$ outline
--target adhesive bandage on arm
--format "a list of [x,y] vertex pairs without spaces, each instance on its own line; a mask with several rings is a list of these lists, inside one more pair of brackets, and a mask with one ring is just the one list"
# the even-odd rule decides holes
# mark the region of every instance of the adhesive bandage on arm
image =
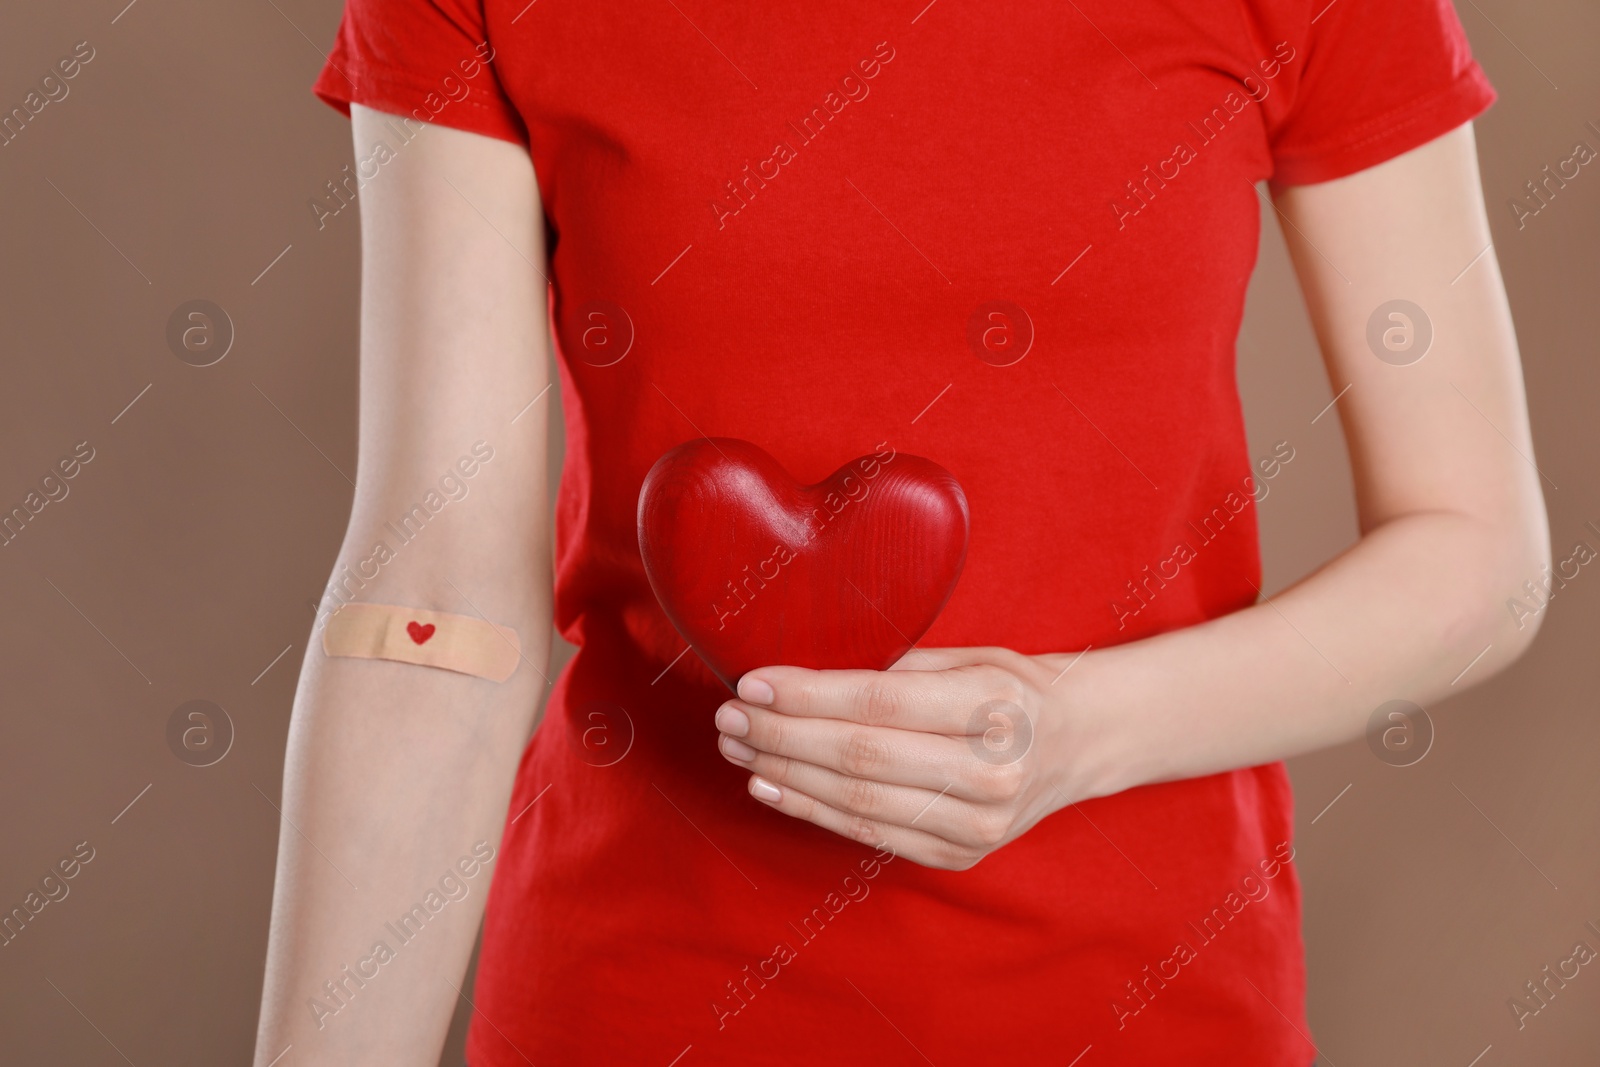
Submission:
[[478,618],[390,605],[348,602],[328,619],[321,641],[326,655],[386,659],[449,670],[503,682],[513,675],[521,657],[517,631]]

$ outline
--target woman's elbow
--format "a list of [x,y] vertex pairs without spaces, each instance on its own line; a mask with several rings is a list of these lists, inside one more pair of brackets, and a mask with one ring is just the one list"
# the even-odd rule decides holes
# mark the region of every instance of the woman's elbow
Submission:
[[1495,595],[1489,611],[1491,639],[1504,647],[1503,664],[1509,664],[1528,650],[1544,621],[1552,598],[1577,575],[1582,563],[1600,556],[1587,542],[1579,542],[1562,560],[1556,560],[1552,551],[1547,517],[1541,500],[1536,508],[1524,508],[1494,524],[1487,568],[1493,576]]

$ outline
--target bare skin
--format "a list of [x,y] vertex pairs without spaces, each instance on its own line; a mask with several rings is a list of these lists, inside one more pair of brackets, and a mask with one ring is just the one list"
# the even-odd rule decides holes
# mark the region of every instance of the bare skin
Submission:
[[[1547,523],[1529,435],[1515,336],[1492,249],[1453,285],[1451,279],[1489,243],[1470,126],[1349,179],[1277,191],[1278,206],[1336,392],[1355,474],[1362,538],[1351,549],[1268,602],[1197,626],[1116,647],[1028,656],[998,648],[916,650],[886,673],[761,667],[717,713],[723,756],[751,770],[752,794],[782,811],[933,867],[966,869],[1066,804],[1136,786],[1278,760],[1360,736],[1374,707],[1397,696],[1430,703],[1484,647],[1469,680],[1485,679],[1525,650],[1537,623],[1518,631],[1502,604],[1549,561]],[[272,928],[255,1067],[266,1067],[292,1043],[292,1064],[436,1064],[471,950],[492,863],[331,1018],[306,1006],[479,840],[498,845],[515,768],[546,685],[551,609],[543,400],[509,422],[550,381],[540,204],[526,151],[494,139],[437,127],[405,146],[363,193],[361,454],[355,508],[336,569],[367,558],[384,522],[403,514],[475,440],[488,439],[496,451],[462,502],[452,504],[363,591],[360,598],[484,616],[519,630],[528,661],[506,685],[383,661],[306,659],[291,728]],[[1426,307],[1436,332],[1432,353],[1409,368],[1382,364],[1365,346],[1367,315],[1397,293]],[[972,731],[973,710],[998,698],[1027,716],[1033,737],[1020,758],[996,760]],[[370,157],[381,115],[353,107],[357,158]]]
[[[481,439],[494,453],[465,484],[467,496],[450,502],[357,594],[359,599],[482,616],[518,631],[525,660],[507,683],[389,661],[325,657],[316,643],[303,664],[290,730],[271,933],[255,1064],[264,1067],[293,1045],[279,1066],[436,1064],[457,1002],[495,862],[468,879],[455,865],[480,842],[499,846],[517,762],[546,688],[553,612],[545,451],[549,394],[523,410],[551,382],[541,208],[527,152],[507,142],[433,126],[402,147],[360,194],[363,237],[359,462],[353,512],[336,567],[356,571],[378,540],[397,543],[383,523],[399,521]],[[465,888],[404,945],[386,930],[452,870]],[[345,979],[346,1004],[330,1016],[310,1007],[313,997],[337,1008],[323,986],[359,970],[380,938],[396,951],[362,986]],[[380,115],[356,105],[352,110],[357,159],[370,158],[376,141],[397,142]]]
[[[1470,124],[1394,159],[1344,179],[1280,190],[1275,198],[1333,387],[1349,447],[1362,535],[1355,545],[1270,601],[1190,628],[1082,654],[1024,655],[996,648],[913,650],[887,672],[763,668],[746,674],[717,715],[723,757],[752,771],[751,795],[781,811],[930,866],[965,870],[1067,804],[1145,784],[1272,762],[1360,737],[1373,710],[1395,697],[1425,704],[1487,678],[1523,653],[1537,629],[1536,620],[1522,627],[1503,605],[1550,562],[1547,519],[1529,429],[1517,344],[1498,266],[1490,242]],[[1435,331],[1430,353],[1409,367],[1380,362],[1366,343],[1368,315],[1399,293],[1425,308]],[[1017,754],[1005,759],[983,745],[982,734],[1004,743],[1008,729]],[[973,712],[994,700],[1015,708],[973,725]],[[1471,664],[1466,683],[1451,684]]]

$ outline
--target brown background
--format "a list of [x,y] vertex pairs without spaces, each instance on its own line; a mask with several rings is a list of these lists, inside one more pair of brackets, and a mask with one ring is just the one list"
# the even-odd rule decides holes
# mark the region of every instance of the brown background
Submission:
[[[0,1060],[76,1064],[248,1063],[268,929],[284,740],[299,657],[348,512],[355,456],[358,218],[346,211],[318,232],[306,202],[351,159],[348,124],[307,92],[340,14],[335,0],[273,0],[227,5],[184,0],[9,4],[0,18],[0,109],[7,111],[80,39],[97,55],[0,157],[0,303],[7,356],[0,412],[0,507],[9,509],[81,440],[96,456],[0,556],[5,715],[0,726],[0,910],[10,910],[75,843],[88,840],[96,857],[0,956]],[[1408,768],[1385,765],[1361,742],[1294,762],[1313,1028],[1326,1058],[1340,1065],[1590,1064],[1600,1048],[1600,965],[1588,967],[1519,1033],[1506,1000],[1565,956],[1600,916],[1600,719],[1595,713],[1600,576],[1587,569],[1558,596],[1534,651],[1490,684],[1430,710],[1438,733],[1428,757]],[[1523,350],[1558,559],[1600,519],[1595,401],[1600,170],[1589,166],[1520,232],[1506,201],[1580,139],[1600,148],[1600,36],[1593,4],[1466,0],[1460,15],[1502,99],[1478,124],[1485,188]],[[1238,351],[1254,455],[1288,439],[1298,452],[1261,507],[1269,594],[1354,540],[1350,484],[1337,419],[1311,420],[1331,398],[1276,226],[1269,220]],[[169,315],[189,298],[212,299],[229,313],[238,337],[222,362],[199,370],[175,359],[164,338]],[[223,705],[237,733],[225,758],[209,768],[185,765],[167,747],[166,722],[191,698]],[[460,1064],[461,1013],[444,1063]]]

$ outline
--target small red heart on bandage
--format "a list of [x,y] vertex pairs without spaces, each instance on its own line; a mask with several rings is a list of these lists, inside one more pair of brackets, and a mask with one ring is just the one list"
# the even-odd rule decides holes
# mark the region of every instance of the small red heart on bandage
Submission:
[[407,626],[407,631],[414,643],[421,645],[431,638],[437,629],[434,623],[423,625],[415,621],[410,621]]

